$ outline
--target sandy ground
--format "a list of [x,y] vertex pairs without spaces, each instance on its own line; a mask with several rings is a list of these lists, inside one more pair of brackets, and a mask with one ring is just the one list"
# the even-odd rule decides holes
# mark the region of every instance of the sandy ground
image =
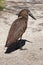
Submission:
[[[28,20],[28,26],[26,32],[24,33],[24,35],[23,35],[23,39],[25,39],[31,42],[28,42],[26,41],[26,44],[23,47],[25,50],[20,50],[19,48],[18,50],[12,52],[11,53],[5,54],[6,48],[5,48],[5,43],[6,43],[7,35],[8,35],[9,30],[12,23],[17,17],[17,16],[11,13],[11,14],[7,12],[3,13],[2,15],[4,16],[4,18],[2,18],[0,17],[0,65],[43,65],[43,10],[39,10],[37,9],[37,11],[36,10],[33,11],[33,13],[37,20],[33,20],[30,16]],[[41,6],[40,4],[39,6]],[[6,18],[8,18],[6,19]],[[37,6],[37,5],[36,5]],[[41,8],[41,7],[40,7]],[[31,10],[32,11],[32,10]],[[5,19],[4,19],[5,18]],[[7,22],[6,22],[7,21]]]

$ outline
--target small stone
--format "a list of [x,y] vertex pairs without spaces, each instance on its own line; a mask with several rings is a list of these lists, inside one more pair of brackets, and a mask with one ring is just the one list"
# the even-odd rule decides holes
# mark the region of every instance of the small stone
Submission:
[[42,50],[42,48],[39,49]]

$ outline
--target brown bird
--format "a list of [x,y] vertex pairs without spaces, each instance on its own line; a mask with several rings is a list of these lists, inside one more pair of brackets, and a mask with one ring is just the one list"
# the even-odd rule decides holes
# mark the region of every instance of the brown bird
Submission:
[[5,47],[9,47],[11,45],[15,42],[17,42],[19,38],[22,38],[22,36],[26,29],[27,28],[28,16],[29,15],[34,19],[36,20],[34,16],[31,14],[30,10],[26,9],[24,9],[20,11],[18,15],[18,19],[17,19],[13,22],[9,31],[9,32],[6,43]]

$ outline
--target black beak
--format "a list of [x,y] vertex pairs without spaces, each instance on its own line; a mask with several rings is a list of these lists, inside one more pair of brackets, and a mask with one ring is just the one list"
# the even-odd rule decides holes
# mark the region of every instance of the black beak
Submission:
[[29,10],[29,16],[31,16],[35,21],[36,19]]

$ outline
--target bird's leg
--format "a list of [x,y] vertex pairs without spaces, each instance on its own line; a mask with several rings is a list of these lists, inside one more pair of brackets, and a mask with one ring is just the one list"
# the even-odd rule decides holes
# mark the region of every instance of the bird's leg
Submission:
[[22,36],[21,35],[20,40],[22,40]]

